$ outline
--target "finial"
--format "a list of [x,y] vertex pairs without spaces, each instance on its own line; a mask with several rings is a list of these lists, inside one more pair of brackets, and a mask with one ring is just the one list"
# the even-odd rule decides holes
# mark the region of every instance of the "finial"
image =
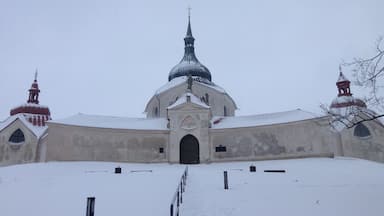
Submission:
[[35,71],[35,76],[34,80],[37,81],[38,69],[37,67]]
[[187,9],[188,9],[188,20],[190,20],[191,11],[191,7],[189,5]]
[[341,76],[342,74],[342,67],[340,63],[339,65],[339,70]]

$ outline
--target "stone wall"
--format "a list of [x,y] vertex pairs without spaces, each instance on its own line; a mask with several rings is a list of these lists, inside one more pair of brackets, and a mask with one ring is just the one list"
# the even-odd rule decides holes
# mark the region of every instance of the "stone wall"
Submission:
[[[0,136],[0,166],[7,165],[18,164],[31,162],[35,162],[38,138],[19,120],[17,118],[15,121],[1,131]],[[11,136],[18,128],[24,133],[25,141],[17,144],[13,144],[8,140]]]
[[[168,156],[167,148],[169,133],[168,131],[150,131],[138,130],[118,129],[96,128],[64,125],[53,123],[48,123],[49,127],[46,150],[46,161],[109,161],[132,162],[166,162]],[[163,153],[159,152],[162,147]]]
[[384,129],[383,125],[374,121],[367,121],[362,124],[369,130],[370,135],[362,137],[356,136],[355,132],[356,126],[352,128],[348,129],[344,129],[341,133],[341,137],[343,145],[343,151],[345,156],[354,157],[370,160],[381,162],[384,162]]
[[[308,120],[275,125],[227,129],[211,129],[211,155],[212,161],[245,160],[254,160],[265,158],[297,157],[301,157],[306,155],[310,156],[321,155],[342,155],[339,134],[331,131],[325,118],[319,119]],[[216,147],[226,148],[226,151],[216,152]]]

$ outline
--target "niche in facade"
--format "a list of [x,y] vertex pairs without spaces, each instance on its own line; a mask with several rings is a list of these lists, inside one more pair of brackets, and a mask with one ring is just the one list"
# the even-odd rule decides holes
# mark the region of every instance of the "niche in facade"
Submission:
[[215,152],[226,152],[227,150],[226,151],[226,146],[218,145],[220,146],[216,146],[215,148]]

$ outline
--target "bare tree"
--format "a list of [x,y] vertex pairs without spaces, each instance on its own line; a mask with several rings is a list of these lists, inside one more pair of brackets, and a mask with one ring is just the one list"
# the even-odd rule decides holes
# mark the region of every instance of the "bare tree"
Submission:
[[[321,107],[327,114],[331,116],[330,125],[337,130],[341,130],[344,128],[351,128],[363,122],[375,120],[384,117],[384,96],[382,93],[384,86],[384,38],[380,36],[375,45],[375,54],[370,57],[364,58],[356,58],[349,62],[345,62],[340,65],[352,71],[353,80],[353,84],[369,91],[367,93],[363,99],[365,103],[369,108],[369,109],[363,106],[354,105],[347,107],[336,109],[329,109],[326,105],[321,105]],[[378,121],[379,124],[384,127],[382,123]]]
[[380,112],[384,112],[384,97],[382,92],[384,85],[384,42],[383,37],[379,37],[375,45],[375,53],[373,56],[366,58],[356,58],[351,62],[347,63],[343,63],[343,67],[344,66],[351,69],[354,80],[354,84],[361,87],[365,88],[369,90],[368,95],[366,95],[364,99],[368,106],[375,109]]
[[[332,128],[337,131],[341,131],[345,128],[349,129],[363,122],[367,121],[371,121],[379,118],[384,117],[384,114],[378,114],[375,112],[369,109],[362,107],[356,106],[352,106],[336,109],[329,109],[326,105],[322,104],[320,107],[330,116],[330,120],[329,123]],[[384,125],[380,122],[378,122],[378,124],[384,127]]]

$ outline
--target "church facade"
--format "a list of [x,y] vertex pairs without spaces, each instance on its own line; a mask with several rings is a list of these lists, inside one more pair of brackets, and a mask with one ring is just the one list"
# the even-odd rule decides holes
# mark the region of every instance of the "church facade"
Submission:
[[[167,83],[156,91],[145,107],[146,118],[134,118],[102,116],[79,114],[63,119],[51,120],[49,108],[40,105],[38,100],[39,90],[36,77],[30,91],[30,95],[27,103],[12,110],[10,117],[0,124],[0,165],[34,162],[53,161],[104,161],[127,162],[162,162],[192,164],[225,161],[277,159],[289,158],[346,156],[362,158],[375,161],[384,162],[384,126],[379,120],[363,122],[351,128],[338,131],[332,130],[329,124],[331,116],[327,115],[321,116],[298,109],[283,112],[245,116],[235,116],[236,104],[233,98],[222,88],[213,82],[211,73],[196,57],[192,32],[189,21],[184,41],[185,45],[184,55],[181,61],[170,70]],[[337,84],[339,93],[330,108],[336,112],[352,107],[366,107],[364,102],[353,97],[350,91],[350,83],[341,72]]]

